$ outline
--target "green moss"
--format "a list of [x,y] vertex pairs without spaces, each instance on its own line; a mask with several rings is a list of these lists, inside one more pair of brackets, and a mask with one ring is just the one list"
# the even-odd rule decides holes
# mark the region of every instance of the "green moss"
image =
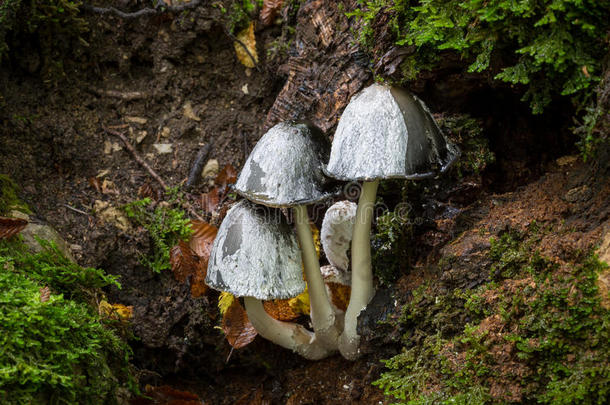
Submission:
[[493,242],[489,253],[495,280],[472,291],[453,290],[436,297],[428,285],[414,292],[411,302],[405,306],[398,325],[408,331],[403,337],[404,351],[386,362],[387,370],[375,384],[404,403],[414,404],[435,403],[502,403],[507,402],[561,404],[604,404],[610,395],[610,313],[601,306],[596,281],[599,273],[608,267],[592,254],[579,256],[569,268],[559,269],[558,265],[531,249],[538,235],[535,228],[527,233],[508,232]]
[[495,161],[495,156],[489,147],[489,142],[483,133],[482,122],[465,114],[441,116],[437,121],[442,130],[460,147],[461,155],[454,166],[459,177],[463,177],[471,174],[478,175],[490,164]]
[[[383,18],[397,45],[413,47],[413,52],[408,54],[401,66],[403,81],[415,80],[422,71],[435,69],[450,52],[460,57],[466,72],[484,74],[522,91],[522,100],[528,103],[534,113],[541,113],[552,100],[561,96],[571,96],[577,105],[586,105],[600,79],[608,42],[610,3],[606,1],[582,0],[532,0],[524,1],[502,0],[358,0],[359,7],[346,15],[361,19],[362,28],[358,37],[363,48],[373,50],[375,43],[375,32],[382,32],[377,22]],[[585,151],[595,140],[581,137]]]
[[132,202],[124,207],[127,216],[139,225],[144,227],[148,232],[153,244],[153,251],[150,255],[141,257],[142,264],[147,266],[157,273],[171,268],[170,263],[170,249],[181,240],[188,240],[192,232],[189,219],[184,211],[178,207],[178,202],[181,197],[177,190],[170,191],[169,202],[158,203],[154,203],[148,198]]
[[[101,270],[81,269],[74,265],[67,265],[67,259],[60,257],[58,252],[49,245],[49,251],[34,255],[27,253],[27,249],[16,237],[10,242],[0,240],[0,348],[0,401],[4,404],[111,404],[117,402],[117,393],[120,387],[133,386],[133,378],[130,373],[128,361],[130,350],[126,345],[100,318],[95,308],[80,299],[75,300],[68,297],[83,297],[79,291],[116,283],[113,278],[105,275]],[[41,291],[42,287],[50,287],[51,293],[48,301],[41,303]],[[89,276],[77,274],[79,270]]]
[[382,284],[389,285],[394,282],[400,273],[400,269],[405,266],[406,260],[408,242],[413,233],[413,229],[408,217],[409,211],[401,209],[400,205],[395,210],[387,212],[377,218],[376,233],[373,235],[371,243],[372,249],[372,262],[375,275]]
[[11,178],[6,175],[0,174],[0,215],[4,215],[8,214],[10,210],[15,209],[28,213],[30,212],[28,208],[25,204],[20,201],[17,194],[18,190],[18,186]]

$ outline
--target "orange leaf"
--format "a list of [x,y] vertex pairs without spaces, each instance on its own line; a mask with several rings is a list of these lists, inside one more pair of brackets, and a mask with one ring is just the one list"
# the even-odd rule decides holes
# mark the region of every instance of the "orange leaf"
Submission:
[[264,301],[263,304],[265,310],[269,315],[278,320],[283,321],[291,321],[297,319],[300,315],[299,313],[295,312],[289,303],[289,300],[275,300],[271,301]]
[[0,239],[9,238],[17,234],[27,226],[28,223],[29,222],[23,219],[15,218],[0,217]]
[[185,282],[189,276],[195,273],[200,259],[197,254],[193,251],[187,242],[179,241],[178,244],[173,247],[170,252],[170,263],[175,279],[181,282]]
[[212,245],[218,231],[218,228],[205,222],[194,220],[191,223],[191,227],[194,231],[189,242],[190,247],[201,259],[205,264],[206,269],[211,251]]
[[217,208],[220,202],[220,191],[218,187],[215,187],[209,192],[201,195],[201,206],[203,210],[207,213],[213,213]]
[[350,286],[338,283],[332,282],[325,282],[326,285],[330,291],[330,297],[332,302],[335,306],[343,311],[346,311],[349,301],[351,293],[351,289]]
[[215,182],[220,190],[220,193],[223,197],[227,190],[227,186],[230,184],[234,184],[237,180],[237,172],[232,165],[229,164],[224,166],[217,176]]
[[272,24],[280,11],[282,7],[284,0],[265,0],[260,14],[260,18],[263,26],[268,26]]
[[257,333],[247,316],[246,312],[238,300],[234,300],[225,313],[223,317],[221,326],[228,342],[233,348],[238,349],[244,347],[253,341],[257,334]]

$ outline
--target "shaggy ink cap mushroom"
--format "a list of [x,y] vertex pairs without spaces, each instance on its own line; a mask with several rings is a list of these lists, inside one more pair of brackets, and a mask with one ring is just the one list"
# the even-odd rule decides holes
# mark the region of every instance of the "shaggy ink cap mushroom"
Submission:
[[415,96],[404,90],[386,85],[373,84],[355,95],[344,110],[334,136],[329,162],[325,170],[325,174],[340,180],[363,182],[354,224],[351,246],[352,279],[350,301],[345,314],[344,329],[338,344],[341,354],[348,359],[356,359],[359,355],[359,345],[360,337],[357,332],[357,317],[366,307],[374,295],[374,290],[370,246],[370,233],[377,188],[380,180],[389,178],[422,179],[446,171],[459,156],[459,149],[445,138],[425,104]]
[[459,156],[459,149],[448,141],[439,128],[426,105],[416,96],[402,89],[379,84],[373,84],[355,95],[344,110],[335,133],[329,162],[325,170],[326,174],[339,180],[352,181],[367,181],[392,178],[417,179],[429,177],[447,170]]
[[277,207],[290,207],[318,202],[326,199],[338,190],[331,188],[336,183],[324,175],[323,169],[329,157],[330,147],[330,142],[315,126],[303,123],[289,122],[284,122],[276,125],[263,135],[247,159],[236,183],[235,190],[241,195],[251,201],[268,206]]
[[301,253],[294,233],[281,212],[276,209],[258,206],[242,200],[229,210],[219,229],[211,251],[206,279],[206,283],[211,287],[221,291],[226,291],[241,297],[248,296],[264,300],[293,298],[306,289],[302,274]]
[[339,331],[335,324],[336,319],[322,279],[306,206],[326,199],[339,192],[336,181],[326,177],[323,170],[330,153],[330,142],[319,129],[310,124],[291,122],[284,122],[276,125],[262,136],[246,161],[234,189],[241,195],[251,201],[271,207],[292,207],[298,240],[301,249],[310,300],[312,325],[316,336],[323,345],[330,350],[335,350],[337,346]]

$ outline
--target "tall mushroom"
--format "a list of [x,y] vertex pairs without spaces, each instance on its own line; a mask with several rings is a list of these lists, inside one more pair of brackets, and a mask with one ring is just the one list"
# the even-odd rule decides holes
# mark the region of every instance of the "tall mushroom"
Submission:
[[244,297],[244,303],[249,320],[260,335],[276,344],[294,351],[308,359],[315,360],[326,357],[333,352],[323,346],[315,338],[314,334],[298,324],[278,321],[267,314],[260,300],[285,299],[295,297],[305,289],[301,268],[301,254],[294,234],[280,210],[255,205],[245,201],[240,201],[229,210],[219,229],[211,251],[206,279],[206,283],[211,287],[223,291],[227,291],[237,296]]
[[323,167],[328,158],[331,144],[317,128],[303,123],[284,122],[276,125],[263,135],[246,161],[235,186],[236,192],[251,201],[271,207],[289,207],[293,208],[298,238],[302,253],[310,300],[312,324],[317,338],[329,349],[337,349],[339,330],[335,325],[335,315],[326,291],[321,273],[312,235],[306,206],[326,199],[332,195],[329,179],[323,174]]
[[358,357],[359,336],[357,332],[357,317],[368,304],[374,294],[373,277],[371,265],[370,234],[373,211],[379,180],[392,178],[421,179],[446,171],[459,155],[459,150],[444,137],[428,109],[419,98],[402,89],[374,83],[352,98],[342,115],[335,134],[326,174],[339,180],[363,182],[357,209],[352,242],[352,288],[350,301],[345,316],[345,326],[339,342],[339,348],[344,358],[353,359]]

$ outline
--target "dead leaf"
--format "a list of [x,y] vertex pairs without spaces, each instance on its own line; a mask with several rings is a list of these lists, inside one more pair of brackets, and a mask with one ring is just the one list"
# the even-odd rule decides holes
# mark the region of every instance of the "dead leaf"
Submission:
[[177,245],[172,248],[170,252],[170,263],[172,271],[176,280],[183,283],[188,279],[188,277],[195,273],[200,259],[194,251],[190,247],[188,243],[184,241],[179,241]]
[[98,177],[89,177],[88,180],[89,184],[99,193],[103,192],[102,191],[100,178]]
[[234,300],[224,314],[221,327],[225,335],[228,342],[233,348],[238,349],[244,347],[253,341],[257,334],[257,333],[247,316],[246,312],[238,300]]
[[201,207],[204,212],[209,213],[213,213],[217,209],[220,202],[220,191],[218,187],[214,187],[210,192],[201,194]]
[[46,286],[44,287],[39,289],[40,295],[40,302],[44,302],[42,303],[49,301],[51,293],[51,292],[48,286]]
[[222,196],[228,191],[228,184],[234,184],[237,180],[237,170],[231,165],[229,164],[224,166],[217,176],[215,182],[219,189]]
[[341,310],[345,312],[349,303],[350,296],[351,290],[350,286],[338,283],[330,282],[325,282],[326,285],[330,293],[330,297],[332,304]]
[[208,291],[208,287],[205,283],[205,279],[207,272],[207,264],[208,258],[199,257],[191,248],[187,242],[181,241],[170,250],[170,264],[176,280],[183,283],[190,277],[191,295],[196,298],[202,296]]
[[262,23],[264,27],[271,25],[275,20],[277,16],[281,10],[284,0],[264,0],[262,9],[260,14],[260,18]]
[[201,258],[205,261],[206,267],[211,251],[212,245],[218,231],[218,228],[205,222],[196,220],[192,220],[190,224],[193,231],[189,244],[192,250]]
[[275,319],[282,321],[292,321],[298,318],[301,314],[295,311],[290,304],[289,299],[280,300],[264,301],[263,305],[266,312]]
[[[236,37],[240,42],[235,41],[234,44],[235,51],[238,59],[243,65],[249,68],[254,68],[258,61],[258,57],[256,49],[256,41],[254,31],[254,22],[251,22],[248,27],[238,33]],[[245,46],[248,51],[243,48]]]
[[27,220],[18,218],[14,218],[0,217],[0,239],[9,238],[17,234],[23,230],[27,226],[28,222]]
[[119,192],[116,188],[115,184],[112,181],[105,179],[102,181],[101,188],[101,192],[104,194],[114,194],[118,195],[120,193]]
[[150,198],[155,201],[159,201],[162,197],[162,194],[161,190],[157,189],[154,187],[148,182],[147,182],[140,187],[139,186],[138,192],[138,196],[141,198]]
[[118,320],[122,322],[126,322],[132,317],[133,313],[133,306],[127,306],[120,304],[110,304],[105,300],[101,300],[98,306],[98,312],[101,316],[109,319]]
[[166,385],[155,387],[148,385],[144,387],[145,395],[135,398],[130,401],[130,405],[201,405],[203,402],[196,394],[185,391],[181,391]]

